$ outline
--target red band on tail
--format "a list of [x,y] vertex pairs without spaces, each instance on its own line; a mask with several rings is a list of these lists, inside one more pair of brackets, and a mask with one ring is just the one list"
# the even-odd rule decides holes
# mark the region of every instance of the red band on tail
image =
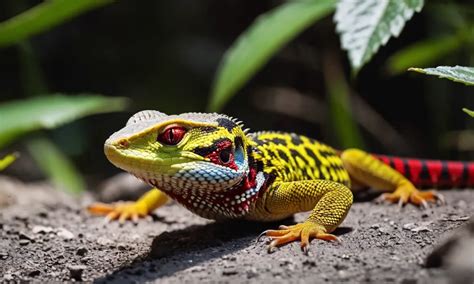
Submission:
[[474,162],[447,161],[435,160],[427,160],[395,157],[380,155],[374,155],[375,157],[396,170],[405,176],[418,187],[441,188],[457,188],[474,187]]

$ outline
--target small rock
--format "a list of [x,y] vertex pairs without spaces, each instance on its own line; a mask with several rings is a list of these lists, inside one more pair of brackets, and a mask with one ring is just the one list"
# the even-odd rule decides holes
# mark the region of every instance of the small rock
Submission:
[[8,252],[0,252],[0,259],[4,260],[7,259],[9,255]]
[[28,275],[30,277],[34,277],[39,276],[41,272],[38,270],[33,270],[29,272]]
[[374,224],[369,227],[373,229],[378,229],[380,226],[380,224]]
[[127,246],[125,244],[121,243],[119,244],[118,244],[117,248],[122,251],[123,251],[127,250]]
[[102,245],[107,246],[113,244],[113,243],[114,242],[109,239],[104,237],[100,237],[97,239],[97,243],[100,245]]
[[71,239],[75,238],[75,235],[71,232],[68,230],[64,228],[59,228],[57,232],[57,235],[62,238],[67,239]]
[[250,268],[250,269],[246,271],[246,275],[247,279],[249,279],[257,277],[259,275],[256,268]]
[[198,265],[193,267],[190,270],[190,272],[194,273],[204,271],[205,269],[205,267],[203,266]]
[[227,276],[234,275],[238,273],[237,269],[234,267],[230,267],[232,268],[225,268],[222,273],[222,275]]
[[49,233],[55,230],[51,227],[49,227],[37,225],[32,228],[32,232],[35,234],[37,234],[41,233],[42,234]]
[[32,241],[33,239],[32,237],[26,234],[21,232],[19,235],[19,239],[22,240],[27,240]]
[[408,223],[404,225],[403,224],[403,229],[408,230],[409,230],[416,233],[421,232],[433,231],[427,227],[433,222],[424,222],[419,225],[417,225],[414,223]]
[[68,269],[70,273],[70,277],[78,281],[82,281],[82,275],[85,269],[86,271],[87,267],[88,266],[82,265],[68,265],[67,268]]
[[406,223],[408,224],[404,224],[402,228],[406,230],[411,230],[417,226],[413,223]]
[[31,242],[29,240],[25,239],[21,239],[19,242],[20,245],[23,246],[27,245]]
[[312,260],[305,260],[302,264],[304,265],[302,266],[316,267],[316,262]]
[[86,248],[82,247],[78,249],[77,248],[76,255],[82,256],[85,256],[87,253],[88,252]]
[[346,254],[344,254],[340,257],[343,259],[350,259],[350,256]]

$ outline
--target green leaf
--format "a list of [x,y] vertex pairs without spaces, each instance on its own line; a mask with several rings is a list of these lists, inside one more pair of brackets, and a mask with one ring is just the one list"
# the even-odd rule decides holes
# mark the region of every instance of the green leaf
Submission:
[[472,117],[474,117],[474,111],[470,110],[466,108],[461,109],[466,113]]
[[0,148],[11,142],[17,137],[30,131],[41,129],[50,129],[88,115],[123,110],[127,102],[125,98],[113,98],[95,95],[79,95],[75,96],[53,95],[14,101],[0,104]]
[[474,85],[474,67],[454,66],[455,67],[447,66],[439,66],[435,68],[409,68],[409,71],[413,71],[429,75],[433,75],[437,76],[441,78],[445,78],[453,81],[463,83],[467,85]]
[[308,0],[302,1],[301,0],[288,2],[267,13],[262,15],[242,34],[238,38],[225,54],[217,72],[213,87],[209,108],[212,111],[219,111],[227,101],[260,69],[267,63],[270,58],[286,44],[313,23],[327,15],[333,11],[335,6],[335,0],[322,0],[312,1]]
[[12,18],[0,23],[0,46],[7,46],[16,43],[29,37],[48,30],[49,29],[85,12],[112,2],[112,0],[48,0]]
[[363,65],[367,63],[378,50],[381,46],[386,44],[391,36],[397,37],[401,32],[406,22],[412,17],[415,12],[420,12],[425,1],[421,0],[342,0],[338,3],[334,19],[337,24],[336,29],[340,36],[341,44],[343,49],[347,50],[353,71],[357,73]]
[[4,157],[0,159],[0,171],[4,170],[6,168],[11,164],[17,159],[18,155],[17,153],[12,153],[14,154],[9,154]]
[[51,142],[48,139],[40,137],[36,137],[27,141],[26,145],[33,158],[40,168],[53,182],[58,188],[73,193],[79,193],[84,191],[86,187],[83,179],[79,172],[67,157]]

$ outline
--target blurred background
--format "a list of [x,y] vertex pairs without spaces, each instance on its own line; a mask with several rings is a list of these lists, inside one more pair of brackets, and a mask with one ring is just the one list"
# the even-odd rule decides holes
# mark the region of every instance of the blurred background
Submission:
[[[238,118],[253,130],[276,130],[296,132],[318,139],[336,147],[360,147],[372,152],[426,158],[472,160],[474,147],[473,119],[460,110],[464,107],[474,107],[473,89],[450,81],[406,71],[408,67],[432,67],[442,65],[474,66],[474,4],[470,1],[440,1],[432,0],[408,21],[399,38],[391,38],[356,75],[352,72],[346,51],[341,49],[332,14],[319,20],[278,51],[219,111]],[[82,93],[94,93],[114,97],[127,97],[129,104],[125,111],[89,116],[39,134],[53,143],[85,178],[89,189],[93,190],[100,181],[118,172],[103,156],[103,143],[108,136],[122,127],[134,112],[145,109],[155,109],[169,114],[193,111],[207,111],[217,70],[225,52],[258,16],[280,5],[285,1],[189,0],[159,1],[142,0],[138,5],[135,1],[116,1],[91,10],[20,42],[0,48],[0,104],[44,93],[63,93],[71,96]],[[25,144],[36,136],[24,135],[2,149],[1,154],[20,152],[22,156],[3,173],[27,180],[39,180],[45,175],[31,156],[32,148]],[[0,20],[6,20],[36,5],[42,1],[4,0],[0,2]]]

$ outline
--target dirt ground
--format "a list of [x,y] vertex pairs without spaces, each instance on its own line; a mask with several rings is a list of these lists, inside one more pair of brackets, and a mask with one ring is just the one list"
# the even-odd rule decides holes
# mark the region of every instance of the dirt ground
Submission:
[[[193,282],[198,281],[222,283],[231,282],[353,282],[446,283],[450,276],[446,270],[439,268],[425,268],[426,256],[439,244],[449,237],[455,229],[467,222],[474,213],[474,191],[464,190],[443,191],[448,205],[435,207],[423,211],[408,205],[400,211],[394,206],[375,204],[365,197],[354,204],[348,216],[336,233],[342,241],[342,245],[313,240],[309,256],[303,255],[297,243],[285,246],[271,254],[267,254],[265,241],[256,242],[257,235],[267,228],[275,228],[279,224],[269,224],[237,222],[220,224],[197,217],[174,203],[158,210],[152,218],[141,220],[136,226],[130,223],[120,226],[116,223],[105,224],[102,218],[90,216],[83,208],[92,201],[90,197],[74,198],[53,190],[48,184],[26,184],[0,176],[0,280],[68,281],[75,280],[106,282]],[[285,223],[304,220],[306,214],[300,214]]]

